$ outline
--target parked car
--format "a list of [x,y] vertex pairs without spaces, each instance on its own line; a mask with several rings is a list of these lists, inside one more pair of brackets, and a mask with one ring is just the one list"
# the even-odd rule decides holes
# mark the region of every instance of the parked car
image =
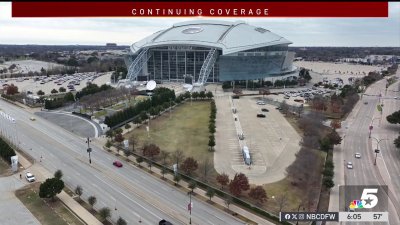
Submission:
[[116,161],[113,162],[113,165],[117,167],[122,167],[123,165],[121,162],[116,160]]
[[30,182],[34,182],[35,181],[35,177],[32,173],[31,174],[28,170],[25,175],[27,181]]
[[257,104],[260,105],[265,105],[267,104],[263,101],[257,101]]
[[361,158],[361,153],[355,153],[355,158]]
[[262,108],[261,111],[264,112],[269,112],[269,110],[265,108]]
[[260,114],[262,113],[258,114],[257,113],[257,117],[264,118],[267,116],[264,114]]
[[32,121],[33,121],[37,120],[33,117],[30,117],[31,122]]
[[352,162],[348,162],[347,165],[348,170],[349,169],[353,169],[353,165]]

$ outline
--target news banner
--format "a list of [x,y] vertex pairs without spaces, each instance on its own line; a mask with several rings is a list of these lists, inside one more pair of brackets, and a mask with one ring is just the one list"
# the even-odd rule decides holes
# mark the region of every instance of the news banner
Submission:
[[298,222],[305,221],[321,221],[344,222],[389,222],[388,207],[388,186],[370,185],[367,186],[363,185],[347,185],[339,187],[339,212],[300,212],[301,205],[299,205],[299,212],[280,212],[279,217],[280,221],[294,221]]

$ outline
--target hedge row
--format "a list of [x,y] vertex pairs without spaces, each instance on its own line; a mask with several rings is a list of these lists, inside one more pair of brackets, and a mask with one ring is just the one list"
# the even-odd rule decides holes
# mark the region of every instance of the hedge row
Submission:
[[[129,107],[110,116],[106,116],[105,120],[105,124],[112,128],[119,124],[123,123],[126,121],[131,120],[135,117],[141,114],[143,115],[147,113],[152,107],[156,107],[162,105],[171,101],[175,101],[176,96],[174,91],[164,87],[160,87],[155,89],[151,98],[145,100],[137,103],[136,105]],[[147,115],[146,118],[147,120]]]
[[[202,190],[207,190],[208,188],[213,189],[216,194],[217,195],[222,198],[224,198],[231,197],[234,203],[235,203],[262,217],[264,217],[277,222],[276,224],[290,225],[294,225],[292,223],[286,222],[280,222],[278,217],[274,215],[269,213],[264,210],[253,205],[234,196],[229,193],[225,192],[206,183],[189,176],[183,173],[178,172],[179,176],[184,180],[189,183],[192,181],[197,183],[197,187],[204,189]],[[162,170],[166,171],[166,173],[174,174],[174,171],[170,168],[148,158],[146,158],[139,154],[135,152],[131,153],[136,157],[141,157],[146,162],[151,162],[151,165],[156,167]],[[124,150],[119,146],[113,146],[115,147],[122,151]]]
[[11,157],[16,155],[16,154],[13,148],[10,147],[7,142],[5,142],[1,137],[0,139],[0,156],[9,164],[11,164],[11,160],[10,159]]

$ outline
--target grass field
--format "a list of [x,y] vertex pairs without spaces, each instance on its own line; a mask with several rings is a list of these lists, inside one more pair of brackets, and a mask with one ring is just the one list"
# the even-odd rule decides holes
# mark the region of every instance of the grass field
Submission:
[[39,220],[42,225],[83,225],[83,223],[79,220],[58,200],[54,202],[50,200],[44,200],[39,197],[38,192],[40,183],[34,183],[36,184],[26,186],[16,191],[16,195],[32,214]]
[[11,168],[10,170],[10,165],[5,162],[1,157],[0,159],[0,176],[4,176],[11,175],[12,173]]
[[213,159],[213,153],[208,151],[208,143],[209,135],[208,126],[210,111],[210,101],[198,101],[191,103],[185,103],[174,108],[170,116],[169,112],[164,113],[163,115],[150,121],[150,137],[148,137],[146,129],[147,124],[135,129],[131,132],[125,135],[125,138],[129,138],[132,133],[138,142],[139,147],[146,143],[153,143],[159,146],[163,151],[173,152],[180,148],[185,154],[185,156],[191,156],[199,161],[199,162],[205,159],[205,157],[209,158],[212,163]]

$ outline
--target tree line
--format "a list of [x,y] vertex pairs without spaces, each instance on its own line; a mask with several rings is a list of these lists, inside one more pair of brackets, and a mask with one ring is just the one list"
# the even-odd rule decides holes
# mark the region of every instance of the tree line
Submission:
[[10,159],[11,157],[16,155],[16,154],[13,148],[11,148],[7,142],[5,142],[0,136],[0,156],[9,164],[11,164],[11,160]]

